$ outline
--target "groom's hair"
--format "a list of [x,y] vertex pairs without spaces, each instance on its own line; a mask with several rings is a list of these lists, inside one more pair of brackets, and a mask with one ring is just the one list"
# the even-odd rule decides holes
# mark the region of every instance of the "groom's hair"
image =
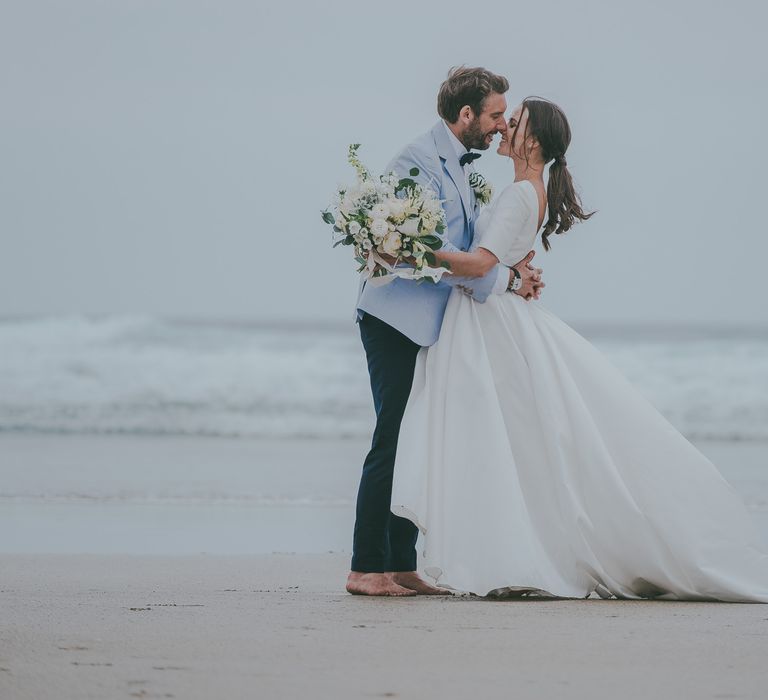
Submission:
[[468,104],[476,116],[481,115],[485,100],[489,94],[494,93],[504,94],[509,88],[508,80],[504,77],[493,73],[481,67],[473,67],[459,66],[451,68],[446,79],[442,84],[438,93],[437,106],[439,115],[449,123],[454,124],[458,119],[461,108]]

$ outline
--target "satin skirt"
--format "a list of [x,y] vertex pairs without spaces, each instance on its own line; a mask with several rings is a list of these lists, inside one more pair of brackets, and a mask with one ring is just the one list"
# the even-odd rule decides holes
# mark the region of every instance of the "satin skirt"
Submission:
[[744,504],[714,465],[677,431],[595,347],[541,305],[510,294],[492,297],[483,305],[454,290],[449,301],[438,343],[418,353],[413,385],[400,430],[392,489],[391,512],[411,520],[424,534],[418,565],[440,585],[483,596],[526,593],[569,598],[597,595],[608,598],[768,602],[768,558]]

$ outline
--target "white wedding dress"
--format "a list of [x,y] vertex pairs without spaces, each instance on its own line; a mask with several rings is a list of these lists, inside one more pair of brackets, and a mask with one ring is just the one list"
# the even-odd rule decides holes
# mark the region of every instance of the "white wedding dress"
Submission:
[[[479,304],[458,290],[451,292],[438,343],[419,352],[412,389],[400,432],[393,484],[391,511],[416,523],[425,537],[419,566],[441,586],[482,595],[530,593],[563,597],[587,597],[593,592],[602,597],[768,602],[768,554],[762,551],[758,534],[742,501],[709,460],[690,444],[591,344],[539,304],[508,293]],[[482,213],[476,224],[475,244],[492,250],[506,265],[516,264],[532,248],[537,233],[538,199],[532,183],[524,181],[511,184]]]

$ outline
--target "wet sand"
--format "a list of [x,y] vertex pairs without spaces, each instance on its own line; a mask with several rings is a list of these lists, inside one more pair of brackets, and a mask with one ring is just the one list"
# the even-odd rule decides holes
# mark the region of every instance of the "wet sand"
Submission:
[[[0,699],[47,700],[133,698],[266,698],[410,698],[419,699],[638,699],[764,698],[768,680],[768,605],[601,600],[563,601],[543,600],[495,601],[466,597],[388,599],[351,596],[344,591],[358,474],[366,446],[362,441],[296,442],[108,436],[0,436]],[[767,532],[766,444],[704,443],[699,447],[721,468]]]
[[233,556],[1,555],[0,697],[10,700],[80,698],[178,698],[206,700],[213,698],[440,698],[584,698],[763,698],[768,680],[768,605],[597,600],[571,601],[492,601],[467,597],[390,599],[350,596],[342,591],[345,554]]

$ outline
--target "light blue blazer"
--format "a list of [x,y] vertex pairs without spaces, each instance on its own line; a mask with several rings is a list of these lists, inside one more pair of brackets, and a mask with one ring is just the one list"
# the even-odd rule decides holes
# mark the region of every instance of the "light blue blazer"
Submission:
[[[356,319],[360,320],[363,311],[369,313],[393,327],[421,346],[428,346],[437,342],[445,310],[452,286],[462,285],[472,290],[472,297],[479,302],[485,302],[502,272],[500,262],[483,277],[469,278],[446,274],[438,284],[408,280],[398,278],[383,286],[374,286],[361,281],[356,308]],[[447,225],[443,237],[445,251],[469,251],[473,239],[476,204],[474,193],[470,190],[468,199],[463,185],[465,174],[443,123],[438,122],[430,131],[419,137],[400,152],[386,168],[385,173],[394,172],[401,177],[409,176],[409,171],[416,166],[420,174],[414,178],[420,185],[431,187],[443,202]],[[504,274],[508,275],[508,268],[504,268]]]

